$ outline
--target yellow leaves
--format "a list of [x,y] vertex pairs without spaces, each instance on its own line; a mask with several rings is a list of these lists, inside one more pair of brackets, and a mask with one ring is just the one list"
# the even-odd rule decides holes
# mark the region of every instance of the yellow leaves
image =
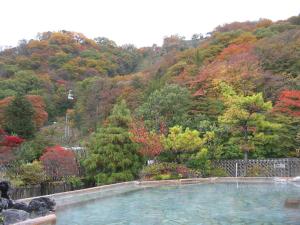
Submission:
[[203,142],[203,141],[199,136],[199,132],[196,130],[191,130],[187,127],[183,132],[183,128],[180,126],[175,126],[171,128],[167,137],[162,137],[162,142],[165,148],[165,150],[178,151],[193,151],[198,149],[202,146]]
[[264,28],[268,27],[273,24],[272,20],[268,19],[260,19],[256,25],[257,28]]
[[249,32],[245,32],[243,33],[238,37],[231,41],[231,44],[238,44],[236,45],[248,43],[253,43],[257,41],[256,36]]
[[37,41],[39,40],[30,40],[28,44],[27,43],[27,48],[32,49],[42,49],[40,50],[47,48],[48,46],[48,42],[45,40]]

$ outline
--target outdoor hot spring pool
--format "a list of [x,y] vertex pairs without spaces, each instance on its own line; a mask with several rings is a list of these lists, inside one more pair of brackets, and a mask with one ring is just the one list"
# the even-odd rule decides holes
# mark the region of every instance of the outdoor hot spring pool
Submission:
[[198,225],[203,224],[207,225],[240,224],[266,224],[271,225],[294,224],[300,224],[300,209],[286,208],[284,205],[286,199],[300,199],[300,187],[294,184],[286,183],[216,183],[214,184],[200,184],[169,186],[164,186],[141,188],[120,194],[115,195],[62,208],[57,211],[57,224],[60,225],[155,225],[174,225],[178,224],[187,225]]

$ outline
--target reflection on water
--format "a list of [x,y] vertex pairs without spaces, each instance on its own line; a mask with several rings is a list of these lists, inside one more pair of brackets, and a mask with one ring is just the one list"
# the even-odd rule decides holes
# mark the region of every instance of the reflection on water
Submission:
[[57,212],[58,220],[57,225],[99,225],[103,224],[108,225],[169,225],[173,224],[192,225],[199,225],[203,224],[208,225],[243,224],[281,224],[300,225],[300,208],[285,207],[286,199],[300,199],[300,188],[290,184],[261,184],[239,183],[238,186],[234,183],[220,183],[218,184],[185,185],[177,186],[166,186],[144,189],[91,202],[64,209]]

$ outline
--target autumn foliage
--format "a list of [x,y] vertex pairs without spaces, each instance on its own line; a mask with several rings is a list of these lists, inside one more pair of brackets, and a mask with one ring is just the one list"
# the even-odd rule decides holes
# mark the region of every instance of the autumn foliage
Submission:
[[20,138],[21,137],[15,136],[5,135],[3,139],[0,143],[1,146],[15,147],[23,143],[24,141],[24,139]]
[[64,148],[60,146],[53,146],[55,147],[50,147],[46,148],[44,153],[41,157],[40,160],[42,163],[48,176],[55,180],[58,180],[64,177],[69,176],[78,175],[79,171],[78,172],[78,167],[76,159],[74,152],[71,151]]
[[37,95],[28,95],[26,98],[30,101],[35,111],[34,120],[37,127],[42,127],[47,120],[48,118],[48,114],[45,110],[45,106],[46,107],[42,97]]
[[[38,128],[43,126],[45,122],[46,122],[48,118],[48,114],[45,110],[45,106],[46,107],[42,97],[37,95],[27,95],[26,98],[31,103],[33,108],[35,112],[34,116],[34,120],[35,124]],[[4,113],[5,109],[10,103],[13,99],[15,97],[7,97],[1,100],[0,101],[0,125],[4,123]]]
[[163,148],[162,144],[160,140],[160,135],[157,134],[153,132],[149,132],[146,128],[143,122],[137,121],[135,121],[135,122],[131,124],[131,127],[130,132],[132,133],[131,140],[135,142],[141,144],[140,150],[139,150],[142,155],[151,158],[158,156],[161,152]]
[[300,115],[300,91],[298,90],[286,90],[281,92],[277,102],[276,103],[274,107],[274,111],[276,111],[289,114],[289,115],[299,117]]
[[201,70],[195,78],[194,81],[190,82],[192,87],[198,87],[198,90],[194,94],[194,96],[199,96],[204,95],[209,92],[213,88],[215,81],[225,81],[234,87],[241,90],[244,93],[249,93],[253,88],[254,84],[258,77],[260,73],[259,62],[253,51],[253,45],[247,44],[233,44],[225,48],[216,59]]

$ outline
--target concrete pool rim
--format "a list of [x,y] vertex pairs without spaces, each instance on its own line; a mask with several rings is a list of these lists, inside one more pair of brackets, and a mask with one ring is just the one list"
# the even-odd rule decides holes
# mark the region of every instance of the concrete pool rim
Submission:
[[[64,192],[48,195],[46,197],[54,198],[54,199],[58,197],[71,195],[72,196],[79,194],[79,195],[86,194],[96,193],[102,190],[110,190],[117,189],[121,187],[151,187],[169,185],[174,185],[197,184],[202,184],[200,183],[206,184],[211,183],[209,184],[222,183],[234,183],[238,182],[243,183],[276,183],[275,177],[211,177],[209,178],[192,178],[188,179],[168,180],[146,181],[134,181],[124,182],[113,184],[100,186],[72,191]],[[54,225],[56,221],[56,214],[51,214],[46,216],[33,219],[25,221],[15,224],[16,225]],[[288,182],[292,179],[289,177],[280,177],[281,182]],[[32,198],[21,199],[17,201],[23,201],[28,202],[33,199],[38,197],[34,197]]]

